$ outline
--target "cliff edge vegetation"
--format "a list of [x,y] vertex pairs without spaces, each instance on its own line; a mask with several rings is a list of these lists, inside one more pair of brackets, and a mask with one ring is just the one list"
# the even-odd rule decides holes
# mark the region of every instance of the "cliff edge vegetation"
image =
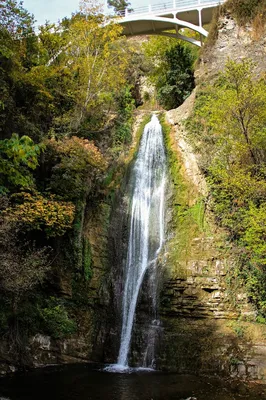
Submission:
[[265,280],[265,176],[266,137],[265,133],[266,115],[265,76],[255,77],[254,70],[254,64],[250,58],[237,61],[228,60],[224,70],[213,84],[202,84],[198,89],[194,109],[192,114],[186,123],[190,140],[193,144],[195,152],[199,155],[200,168],[205,172],[211,193],[211,208],[215,214],[216,222],[227,230],[229,240],[235,245],[235,256],[239,262],[238,275],[245,283],[250,297],[257,307],[258,311],[258,322],[265,322],[265,295],[266,291]]

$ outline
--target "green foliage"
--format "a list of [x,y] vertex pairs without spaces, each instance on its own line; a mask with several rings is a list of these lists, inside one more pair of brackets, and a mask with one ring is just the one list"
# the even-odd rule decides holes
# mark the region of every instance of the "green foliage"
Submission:
[[231,325],[231,326],[233,330],[237,336],[237,337],[242,338],[244,337],[245,333],[245,327],[238,322],[239,321],[234,321]]
[[39,63],[44,64],[49,64],[47,65],[53,64],[59,66],[64,60],[65,56],[64,51],[68,46],[66,33],[63,31],[62,33],[62,28],[60,25],[47,23],[39,27],[40,31],[38,36],[39,44]]
[[102,154],[92,141],[74,136],[70,138],[66,137],[60,140],[50,139],[52,140],[47,141],[47,158],[51,157],[58,161],[53,167],[50,182],[50,187],[53,191],[67,200],[76,201],[84,196],[88,192],[88,188],[96,184],[103,173],[107,165],[107,163]]
[[38,162],[38,156],[44,146],[34,144],[31,138],[24,136],[20,138],[17,134],[13,134],[11,138],[0,141],[0,193],[5,193],[9,191],[9,188],[13,189],[17,187],[20,188],[30,188],[34,186],[34,182],[33,177],[30,171],[36,169]]
[[44,326],[44,330],[54,338],[57,339],[61,339],[66,337],[76,332],[77,329],[75,321],[69,318],[67,311],[63,303],[58,299],[54,297],[50,297],[46,302],[46,307],[42,308],[39,308],[39,314],[43,321]]
[[248,209],[245,211],[243,223],[244,227],[244,232],[241,241],[247,250],[250,255],[250,260],[253,265],[257,266],[266,270],[266,202],[263,202],[259,207],[252,203],[250,204]]
[[69,260],[69,265],[75,265],[76,270],[80,272],[83,268],[84,271],[84,256],[88,256],[87,255],[84,248],[85,242],[84,244],[83,232],[84,216],[86,204],[84,199],[79,199],[76,204],[76,212],[72,231],[69,237],[70,242],[65,251]]
[[129,1],[125,0],[108,0],[107,2],[109,7],[113,7],[114,10],[116,14],[120,15],[124,15],[125,9],[129,7],[131,3]]
[[264,275],[266,270],[265,247],[266,233],[265,229],[266,195],[266,129],[266,83],[264,79],[255,80],[253,74],[253,63],[249,60],[243,60],[239,63],[229,60],[224,71],[213,86],[202,87],[197,96],[193,114],[186,124],[192,142],[196,152],[203,154],[200,158],[201,167],[206,173],[212,196],[212,208],[215,213],[217,221],[227,229],[230,238],[241,252],[240,262],[241,266],[239,274],[244,277],[250,296],[262,315],[266,316],[266,283]]
[[116,146],[128,144],[131,142],[131,135],[133,118],[132,117],[134,106],[134,100],[131,93],[131,86],[125,86],[120,92],[117,98],[118,112],[118,117],[116,121],[115,134],[115,142]]
[[83,267],[85,280],[88,281],[92,276],[92,260],[90,244],[88,239],[84,238],[83,243]]
[[166,51],[165,56],[165,65],[164,72],[157,84],[158,98],[159,102],[164,108],[169,109],[175,108],[182,104],[185,99],[189,96],[194,87],[194,79],[192,67],[194,60],[195,60],[190,49],[182,44],[177,44],[176,46]]
[[196,54],[189,45],[182,43],[163,38],[156,38],[151,39],[144,47],[146,54],[153,62],[153,67],[149,74],[151,82],[154,84],[157,91],[157,96],[160,104],[166,109],[177,108],[188,96],[194,87],[194,83],[193,66]]
[[262,317],[263,316],[258,316],[256,320],[256,322],[262,324],[266,324],[266,318]]
[[240,263],[239,276],[244,280],[247,290],[250,299],[257,308],[259,313],[257,318],[262,319],[266,317],[266,271],[264,268],[258,269],[255,265],[250,262],[248,254],[245,252],[243,252],[240,257],[241,265]]
[[31,230],[43,230],[48,237],[62,236],[72,225],[75,213],[75,206],[69,202],[56,201],[54,197],[50,197],[50,199],[44,197],[38,193],[31,194],[24,192],[12,195],[11,199],[15,201],[15,205],[6,209],[5,212],[6,217],[10,222],[22,225],[22,229]]

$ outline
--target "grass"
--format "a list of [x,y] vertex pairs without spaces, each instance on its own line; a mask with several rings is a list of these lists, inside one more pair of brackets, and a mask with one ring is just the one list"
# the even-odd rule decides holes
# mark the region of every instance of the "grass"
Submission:
[[266,9],[266,0],[227,0],[224,6],[225,9],[232,13],[237,22],[240,26],[244,26],[249,23],[252,23],[258,15],[263,13]]

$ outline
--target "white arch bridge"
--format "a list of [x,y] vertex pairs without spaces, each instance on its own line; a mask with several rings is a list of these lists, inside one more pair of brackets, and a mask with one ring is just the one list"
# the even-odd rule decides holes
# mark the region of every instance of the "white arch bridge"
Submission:
[[[117,22],[122,25],[124,29],[123,33],[127,36],[148,35],[162,35],[184,40],[198,46],[202,46],[202,36],[207,37],[208,33],[203,27],[203,25],[210,23],[215,9],[227,0],[173,0],[162,3],[152,4],[131,10],[127,9],[121,13],[121,17]],[[187,28],[199,33],[201,40],[185,36],[181,33],[183,28]]]

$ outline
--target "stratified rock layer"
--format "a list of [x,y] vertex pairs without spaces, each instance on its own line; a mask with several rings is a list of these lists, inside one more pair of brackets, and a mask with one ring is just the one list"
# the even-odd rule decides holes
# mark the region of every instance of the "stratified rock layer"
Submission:
[[[177,158],[181,159],[184,178],[204,200],[210,224],[210,231],[199,236],[192,235],[187,252],[174,262],[166,253],[164,264],[164,282],[161,294],[161,331],[157,362],[158,368],[180,372],[193,373],[223,374],[237,378],[266,380],[266,327],[256,323],[256,312],[250,303],[242,283],[235,278],[233,273],[235,266],[234,255],[227,242],[225,233],[216,227],[208,207],[208,192],[206,183],[197,163],[197,157],[190,146],[183,123],[193,109],[196,91],[178,109],[167,112],[166,117],[172,128]],[[266,35],[255,40],[251,27],[239,28],[234,20],[229,15],[221,16],[218,25],[219,29],[217,42],[203,51],[196,77],[199,84],[212,81],[224,67],[228,59],[240,60],[249,56],[257,65],[256,72],[258,77],[265,73],[266,58],[265,53]],[[173,237],[173,232],[169,232],[169,237]]]

